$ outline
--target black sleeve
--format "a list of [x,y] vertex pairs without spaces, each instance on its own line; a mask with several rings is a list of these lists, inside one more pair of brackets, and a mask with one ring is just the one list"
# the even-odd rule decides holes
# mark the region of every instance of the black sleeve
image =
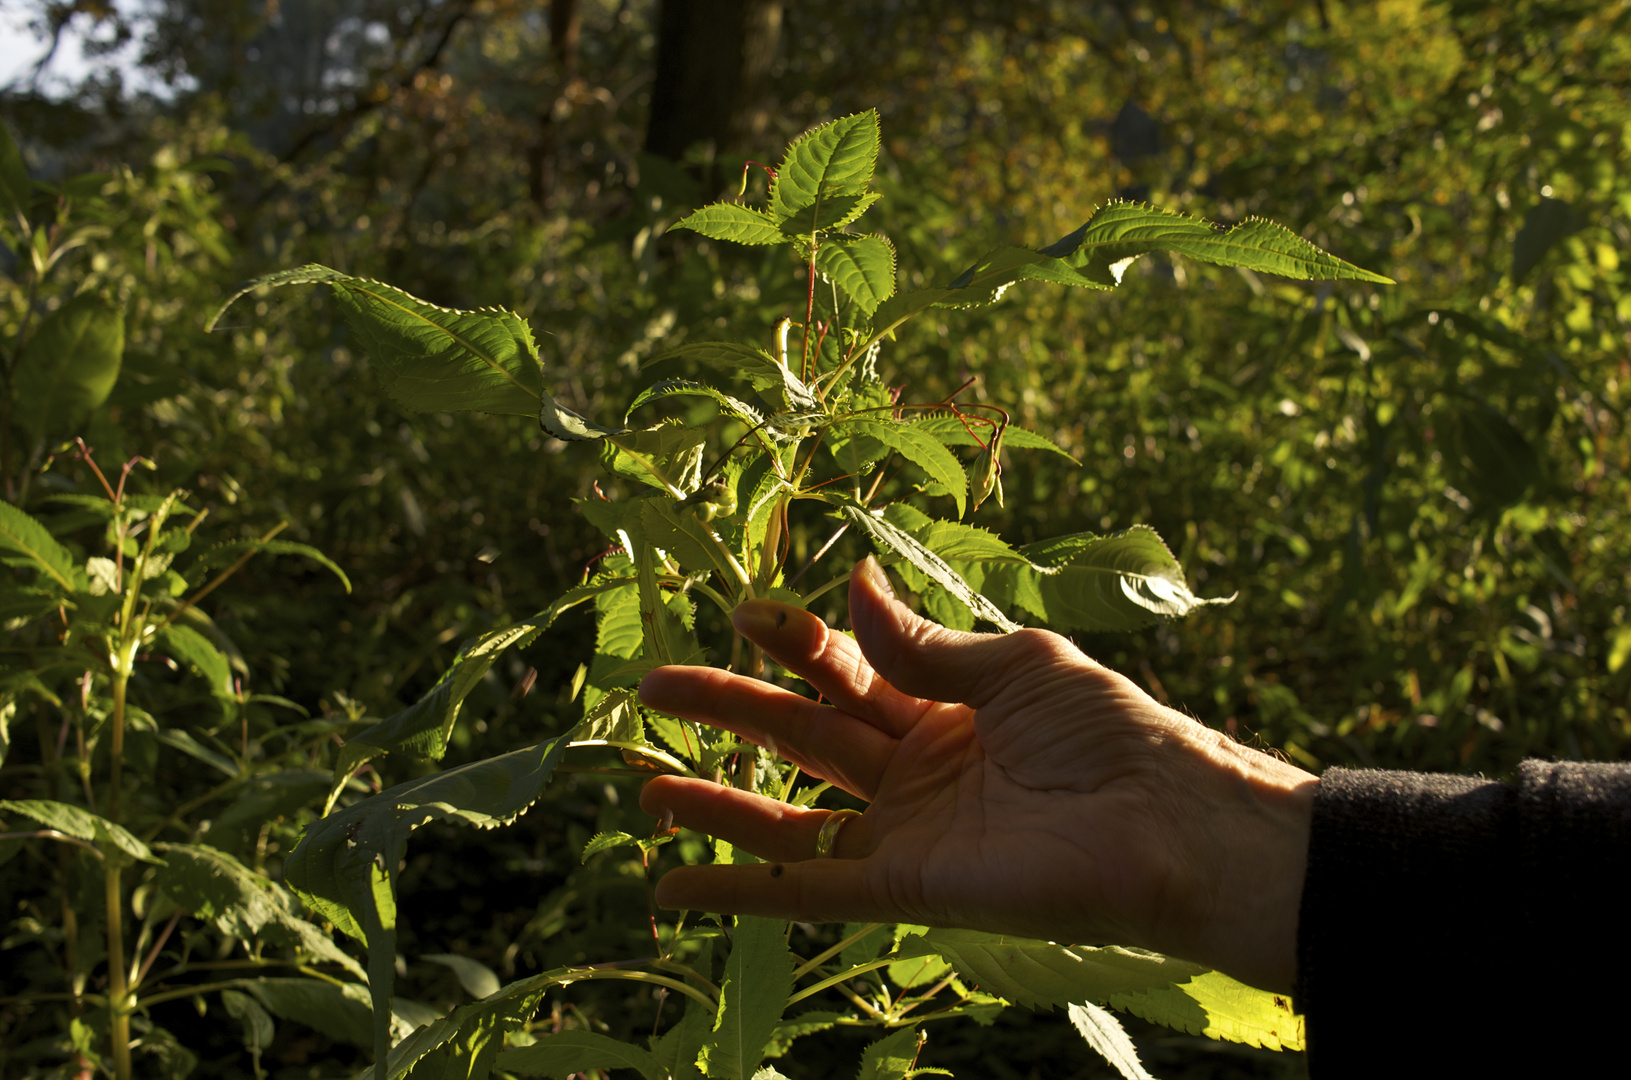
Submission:
[[1631,765],[1526,762],[1517,788],[1472,777],[1328,769],[1317,789],[1298,935],[1297,1007],[1307,1016],[1308,1059],[1312,1080],[1432,1074],[1591,1075],[1631,1005],[1631,941],[1618,904],[1631,874]]

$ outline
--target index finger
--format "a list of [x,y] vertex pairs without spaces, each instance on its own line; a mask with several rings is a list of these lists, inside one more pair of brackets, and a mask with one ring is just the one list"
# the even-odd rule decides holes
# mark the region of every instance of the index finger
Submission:
[[750,600],[738,605],[732,615],[733,626],[784,667],[804,678],[830,702],[851,715],[864,719],[891,736],[903,737],[932,704],[899,691],[873,669],[855,640],[831,628],[815,614],[788,604],[767,600]]
[[711,668],[670,666],[651,671],[640,684],[641,702],[663,712],[723,728],[780,753],[806,771],[864,799],[871,800],[899,741],[875,726],[835,708],[818,703],[765,682]]

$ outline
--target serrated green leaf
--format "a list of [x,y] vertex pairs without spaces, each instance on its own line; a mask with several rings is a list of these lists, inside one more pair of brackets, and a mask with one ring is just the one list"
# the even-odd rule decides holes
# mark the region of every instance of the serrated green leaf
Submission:
[[1362,269],[1325,252],[1284,227],[1261,218],[1250,218],[1227,229],[1189,216],[1135,202],[1113,202],[1098,209],[1083,226],[1037,254],[1057,258],[1084,277],[1102,286],[1112,286],[1120,282],[1127,261],[1143,254],[1163,250],[1222,266],[1239,267],[1300,280],[1348,279],[1391,285],[1392,279]]
[[810,1010],[791,1018],[785,1017],[777,1022],[771,1041],[767,1044],[765,1056],[770,1059],[784,1056],[790,1049],[793,1041],[803,1036],[829,1030],[836,1026],[843,1014],[828,1010]]
[[525,1024],[536,1013],[540,1001],[551,987],[569,982],[569,969],[559,968],[509,984],[481,1000],[458,1007],[450,1013],[412,1031],[369,1071],[378,1080],[406,1080],[411,1077],[423,1080],[446,1080],[450,1077],[487,1077],[503,1049],[504,1036]]
[[575,587],[527,620],[487,632],[464,643],[436,684],[412,705],[349,738],[336,758],[330,806],[353,771],[370,759],[384,754],[405,753],[422,759],[441,760],[465,700],[506,650],[529,644],[566,611],[624,583],[615,580]]
[[587,710],[583,721],[574,733],[574,745],[597,744],[640,746],[645,744],[637,696],[633,691],[619,688],[610,690],[591,708]]
[[[989,425],[981,422],[982,415],[975,415],[967,423],[952,415],[931,416],[916,422],[918,429],[934,437],[946,445],[975,446],[989,442],[993,432]],[[1044,436],[1010,423],[1003,430],[1002,445],[1003,449],[1034,449],[1050,451],[1076,464],[1081,464],[1065,450]]]
[[784,1011],[792,988],[794,959],[786,944],[786,924],[780,920],[751,916],[737,916],[735,922],[731,952],[725,964],[719,1007],[711,1037],[704,1043],[697,1062],[707,1076],[721,1080],[749,1080],[759,1066],[777,1023]]
[[665,500],[647,499],[641,503],[641,521],[647,541],[675,556],[683,569],[689,572],[707,571],[716,572],[726,581],[735,583],[735,574],[731,564],[731,557],[708,525],[694,514],[676,509],[674,504]]
[[956,506],[958,518],[965,514],[967,497],[967,479],[964,471],[956,459],[939,440],[908,422],[893,422],[864,418],[848,421],[845,426],[855,427],[888,446],[919,467],[932,479],[946,487]]
[[899,555],[955,598],[977,617],[993,623],[1005,632],[1018,629],[1018,625],[1007,618],[997,606],[970,586],[968,582],[942,558],[909,533],[852,501],[840,504],[840,512],[870,538],[883,553]]
[[25,559],[66,592],[73,592],[84,588],[84,574],[75,565],[71,554],[37,520],[8,502],[0,501],[0,550]]
[[19,814],[67,836],[94,844],[103,857],[115,865],[127,865],[136,860],[162,865],[163,861],[155,856],[149,847],[123,827],[77,806],[50,800],[0,800],[0,812]]
[[1171,986],[1207,971],[1200,965],[1140,950],[1117,947],[1072,946],[966,930],[937,929],[903,939],[900,950],[903,955],[937,954],[948,960],[963,978],[978,983],[983,990],[1029,1007],[1055,1007],[1081,1001],[1103,1001],[1113,994],[1126,994]]
[[1031,1007],[1057,1007],[1083,1002],[1106,1003],[1158,1023],[1193,1033],[1278,1048],[1301,1049],[1303,1020],[1292,1012],[1288,998],[1251,988],[1194,963],[1139,950],[1116,947],[1071,946],[964,930],[937,930],[901,941],[904,956],[933,952],[945,957],[967,980],[978,982],[983,990]]
[[125,316],[93,295],[85,294],[71,300],[45,317],[22,349],[12,377],[16,404],[14,419],[22,428],[40,439],[71,430],[107,399],[118,377],[124,353]]
[[894,247],[886,237],[879,235],[853,237],[834,235],[824,239],[817,251],[816,262],[817,271],[847,296],[870,318],[880,304],[895,293],[896,255]]
[[1220,972],[1209,971],[1174,986],[1112,995],[1107,1004],[1173,1029],[1217,1039],[1222,1039],[1275,1050],[1303,1050],[1306,1036],[1304,1017],[1295,1012],[1290,998],[1244,985]]
[[667,1073],[652,1054],[637,1047],[589,1031],[563,1031],[540,1039],[530,1046],[506,1050],[498,1056],[497,1065],[502,1070],[524,1076],[540,1076],[561,1080],[572,1075],[599,1069],[634,1069],[648,1080],[666,1080]]
[[187,569],[203,570],[232,564],[245,553],[263,553],[275,555],[296,555],[317,563],[327,569],[339,579],[348,595],[353,589],[348,577],[340,567],[319,550],[309,545],[284,540],[248,538],[215,545],[202,553]]
[[780,408],[801,412],[821,410],[821,402],[807,386],[786,366],[765,350],[730,342],[698,342],[681,346],[655,358],[652,363],[670,360],[689,360],[741,377]]
[[861,195],[871,183],[880,143],[879,120],[875,109],[822,124],[803,134],[789,146],[779,166],[770,193],[770,214],[779,221],[784,221],[828,195]]
[[586,863],[593,855],[622,846],[639,846],[639,839],[627,833],[618,831],[608,831],[595,834],[585,846],[580,861]]
[[631,415],[640,407],[649,402],[672,396],[689,396],[709,398],[719,404],[724,412],[755,428],[762,427],[765,421],[764,416],[750,405],[709,385],[690,379],[671,379],[656,383],[639,394],[627,409],[626,416]]
[[389,1002],[394,980],[395,930],[394,880],[412,831],[432,821],[448,821],[487,829],[511,822],[537,800],[570,740],[570,733],[538,745],[389,788],[312,824],[284,865],[285,880],[308,903],[337,926],[368,944],[368,976],[375,1006],[375,1056],[382,1077],[389,1047]]
[[210,921],[221,934],[230,938],[249,941],[263,939],[275,945],[293,948],[320,962],[333,962],[363,979],[363,967],[318,928],[297,915],[292,897],[278,884],[248,868],[225,852],[207,845],[160,844],[156,848],[164,857],[165,865],[155,872],[154,884],[178,906],[202,920]]
[[551,436],[566,442],[595,441],[619,434],[627,430],[623,428],[608,428],[586,418],[576,412],[561,405],[546,391],[540,390],[538,408],[538,421],[541,429]]
[[210,322],[211,329],[234,300],[256,287],[324,283],[332,289],[362,350],[369,355],[384,391],[401,406],[412,411],[475,411],[528,416],[538,416],[543,396],[541,368],[530,326],[518,314],[500,309],[460,310],[433,305],[393,287],[314,264],[256,279],[242,287]]
[[1299,279],[1350,279],[1391,285],[1392,280],[1357,267],[1322,251],[1286,228],[1256,217],[1228,228],[1140,203],[1112,202],[1098,209],[1086,224],[1040,251],[1010,246],[993,250],[954,279],[949,286],[898,295],[879,305],[870,341],[878,340],[921,311],[933,306],[964,307],[994,302],[1016,281],[1034,280],[1099,289],[1115,288],[1128,266],[1140,255],[1158,251],[1177,253],[1221,266],[1234,266]]
[[24,159],[8,127],[0,123],[0,214],[5,220],[5,226],[8,230],[16,228],[16,220],[19,215],[26,217],[32,194],[32,185]]
[[1070,1004],[1067,1013],[1072,1024],[1094,1050],[1098,1053],[1127,1080],[1154,1080],[1141,1064],[1135,1046],[1113,1014],[1095,1003]]
[[1186,585],[1180,565],[1154,530],[1144,526],[1136,526],[1120,533],[1101,537],[1085,533],[1038,542],[1018,549],[1019,554],[1048,571],[1036,581],[1035,592],[1019,590],[1015,599],[1048,626],[1061,630],[1116,631],[1138,629],[1160,618],[1179,618],[1203,607],[1232,602],[1234,596],[1209,599],[1197,598]]
[[886,1037],[869,1045],[864,1052],[857,1080],[905,1080],[916,1059],[923,1037],[918,1028],[905,1027]]
[[666,421],[651,428],[625,431],[609,437],[601,450],[601,463],[609,471],[637,480],[666,494],[693,491],[701,483],[702,460],[707,431],[675,422]]
[[785,240],[806,242],[799,250],[806,251],[811,234],[843,227],[855,221],[882,196],[871,192],[858,194],[828,195],[781,220],[778,224]]
[[776,221],[767,213],[734,203],[724,202],[707,205],[699,209],[668,228],[692,230],[710,238],[750,245],[766,245],[783,243],[786,239]]

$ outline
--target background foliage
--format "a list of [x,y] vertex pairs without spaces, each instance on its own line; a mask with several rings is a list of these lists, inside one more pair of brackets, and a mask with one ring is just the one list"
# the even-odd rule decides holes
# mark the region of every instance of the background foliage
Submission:
[[[1151,256],[1112,294],[1029,287],[992,308],[921,320],[879,358],[886,379],[929,401],[978,376],[967,394],[1058,440],[1081,464],[1022,454],[1005,463],[1006,507],[985,523],[1020,541],[1147,522],[1168,541],[1201,595],[1240,594],[1181,623],[1080,644],[1165,700],[1312,768],[1355,763],[1508,775],[1524,756],[1623,759],[1631,742],[1625,405],[1631,305],[1619,259],[1631,244],[1628,5],[1535,3],[752,3],[701,28],[649,3],[428,0],[422,4],[154,0],[148,5],[40,4],[40,26],[139,38],[143,82],[111,71],[49,96],[14,83],[2,108],[36,182],[30,217],[57,247],[86,231],[41,278],[15,236],[0,310],[10,372],[36,321],[83,295],[123,314],[122,369],[107,401],[51,438],[82,434],[106,470],[139,453],[157,465],[130,478],[143,493],[185,488],[217,539],[281,535],[324,552],[351,577],[350,596],[318,563],[256,559],[199,605],[238,649],[239,694],[274,694],[343,729],[396,712],[434,684],[461,639],[525,615],[579,580],[605,544],[568,506],[589,493],[598,462],[514,416],[407,417],[376,391],[363,353],[317,291],[267,293],[207,337],[202,323],[239,280],[311,261],[377,278],[449,307],[505,303],[529,319],[564,405],[608,419],[633,395],[642,361],[682,343],[754,332],[803,307],[801,266],[665,228],[813,122],[876,106],[886,134],[873,216],[897,244],[902,287],[923,287],[1002,242],[1035,245],[1064,234],[1116,195],[1231,222],[1261,213],[1399,285],[1302,284]],[[468,992],[442,955],[471,957],[505,978],[639,952],[648,935],[639,861],[607,854],[572,872],[590,834],[649,831],[627,783],[575,776],[507,832],[420,834],[400,875],[405,992],[445,1009]],[[5,978],[0,1030],[7,1076],[65,1067],[67,1016],[16,998],[65,988],[61,911],[79,873],[36,842],[4,841]],[[471,696],[444,767],[544,738],[578,713],[570,687],[591,617],[580,610],[492,670]],[[1059,1017],[1008,1014],[993,1029],[935,1030],[922,1061],[999,1077],[1083,1068],[1079,1039]],[[339,1035],[281,1022],[251,1069],[241,1025],[187,1041],[201,1074],[342,1074],[365,1059]],[[0,798],[41,798],[59,777],[41,766],[65,716],[35,696],[10,721]],[[48,517],[47,495],[100,491],[86,465],[21,439],[5,465],[9,499]],[[592,982],[551,998],[549,1024],[624,1034],[650,1024],[656,1004]],[[323,799],[309,787],[265,808],[239,853],[271,878]],[[1140,1046],[1158,1076],[1288,1067],[1164,1035]],[[218,786],[179,750],[152,748],[148,794],[155,805],[187,806]],[[729,83],[713,107],[647,124],[680,78]],[[199,803],[166,843],[195,839],[244,802],[239,789]],[[152,673],[149,704],[214,730],[174,677]],[[795,1077],[852,1068],[860,1047],[826,1034],[837,1066],[802,1052],[778,1065]],[[246,732],[271,738],[289,718],[245,706]],[[244,737],[245,772],[274,784],[289,762],[254,758]],[[392,784],[432,767],[388,758],[372,782]],[[162,1028],[186,1029],[184,994],[153,1012]],[[826,538],[814,526],[791,536],[799,566]],[[91,554],[102,533],[64,522],[64,539]],[[210,951],[233,935],[186,916]]]

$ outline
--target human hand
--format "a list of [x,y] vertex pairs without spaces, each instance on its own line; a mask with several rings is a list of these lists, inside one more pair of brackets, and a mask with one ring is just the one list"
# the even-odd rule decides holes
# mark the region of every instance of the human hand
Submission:
[[1060,635],[1032,628],[1001,636],[954,632],[917,616],[894,598],[879,565],[869,557],[857,566],[849,589],[854,641],[799,608],[764,600],[745,601],[732,616],[738,630],[824,695],[825,705],[756,680],[705,667],[661,667],[643,680],[640,694],[647,706],[736,732],[871,804],[841,826],[832,858],[815,859],[817,834],[832,811],[799,808],[749,792],[671,775],[649,781],[640,800],[647,812],[672,811],[676,823],[718,836],[769,861],[762,865],[678,867],[660,879],[655,896],[662,906],[817,921],[881,921],[968,928],[1076,944],[1121,944],[1148,948],[1208,965],[1264,989],[1289,993],[1295,974],[1295,943],[1315,776],[1246,747],[1151,699],[1131,681],[1097,664]]

